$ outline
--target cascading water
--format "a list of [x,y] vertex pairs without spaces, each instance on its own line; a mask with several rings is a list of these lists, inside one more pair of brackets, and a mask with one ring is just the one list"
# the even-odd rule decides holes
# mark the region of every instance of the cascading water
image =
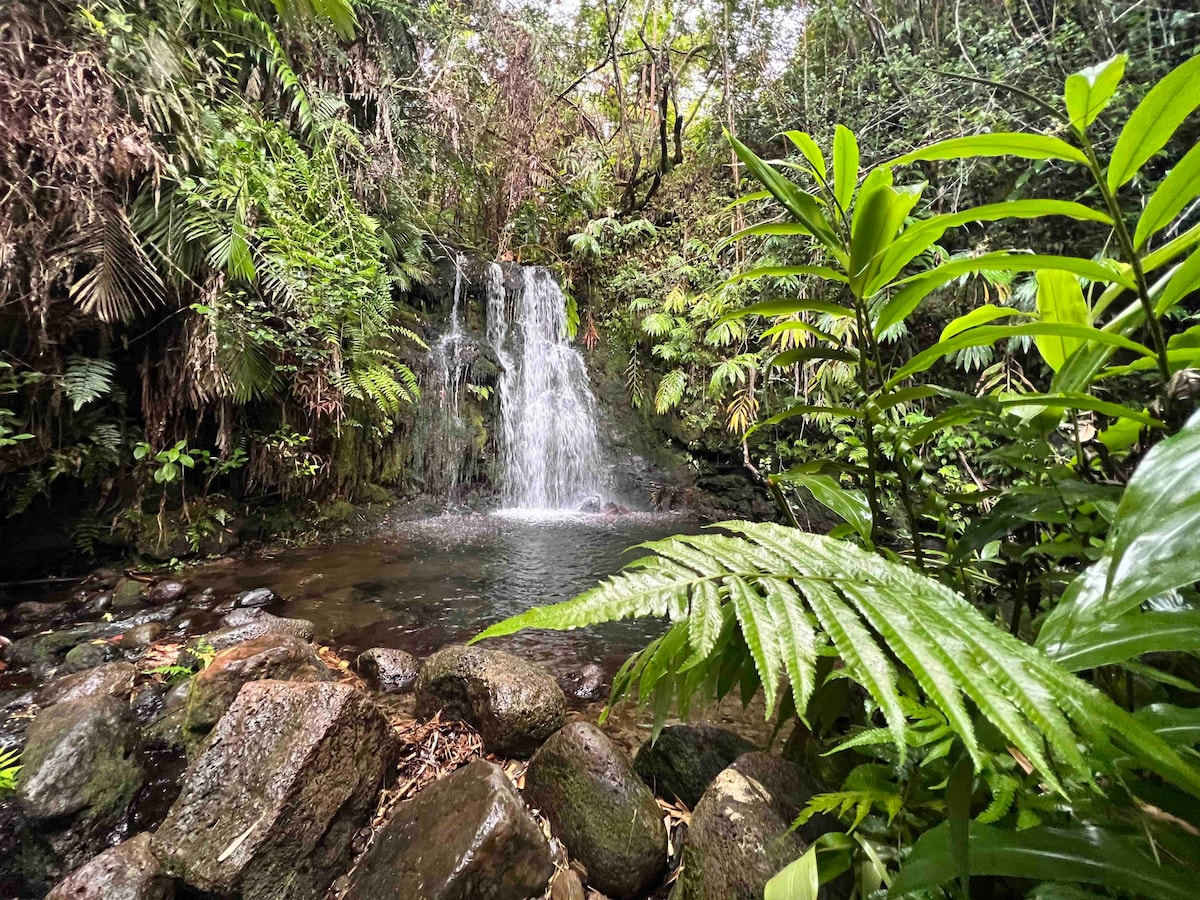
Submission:
[[573,510],[591,502],[597,504],[606,492],[605,462],[598,431],[596,406],[582,355],[567,342],[566,308],[564,294],[547,270],[536,267],[521,267],[521,287],[515,300],[512,324],[508,322],[502,269],[493,263],[488,276],[487,337],[499,361],[500,426],[499,435],[502,499],[506,507],[537,510]]

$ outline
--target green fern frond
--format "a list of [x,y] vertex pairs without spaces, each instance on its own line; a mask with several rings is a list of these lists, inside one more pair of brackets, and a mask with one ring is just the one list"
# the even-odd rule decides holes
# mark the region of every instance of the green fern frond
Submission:
[[86,271],[70,285],[69,294],[83,312],[95,315],[105,322],[123,321],[162,302],[165,294],[165,286],[138,239],[124,211],[118,207],[106,205],[95,209],[64,250],[66,255],[87,265]]
[[111,361],[73,355],[68,358],[67,367],[60,380],[60,385],[66,398],[71,401],[73,410],[77,412],[85,405],[108,394],[112,391],[115,374],[115,367]]
[[[1097,771],[1113,766],[1124,753],[1195,796],[1200,796],[1200,773],[1144,725],[1088,683],[1054,664],[1041,652],[996,627],[960,595],[939,582],[842,541],[773,524],[727,522],[717,526],[732,534],[680,536],[644,545],[654,553],[573,600],[528,611],[484,630],[475,640],[510,634],[524,628],[572,629],[637,616],[667,617],[673,625],[666,635],[630,660],[629,676],[615,681],[612,702],[631,691],[636,671],[638,700],[651,699],[662,681],[682,708],[700,688],[716,697],[735,686],[766,689],[769,703],[775,696],[774,677],[785,678],[798,698],[810,696],[816,677],[816,657],[828,646],[843,659],[842,675],[860,683],[880,709],[902,762],[907,756],[906,724],[911,715],[897,681],[907,671],[981,769],[984,759],[971,718],[976,710],[1033,764],[1045,782],[1060,792],[1067,777],[1095,785]],[[718,615],[723,624],[715,642],[712,635]]]

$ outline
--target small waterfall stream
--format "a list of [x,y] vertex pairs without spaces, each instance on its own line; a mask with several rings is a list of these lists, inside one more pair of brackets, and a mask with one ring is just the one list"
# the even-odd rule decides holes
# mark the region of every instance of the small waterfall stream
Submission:
[[513,302],[513,318],[509,323],[502,269],[493,263],[488,280],[487,337],[500,362],[499,480],[505,507],[532,510],[575,510],[588,503],[598,504],[606,492],[605,461],[597,426],[597,411],[583,357],[567,340],[565,295],[546,268],[520,267],[521,286]]

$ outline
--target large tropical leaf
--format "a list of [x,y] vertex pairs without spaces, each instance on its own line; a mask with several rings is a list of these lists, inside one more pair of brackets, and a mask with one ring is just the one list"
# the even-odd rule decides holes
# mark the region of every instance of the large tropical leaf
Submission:
[[1135,244],[1139,250],[1148,239],[1168,224],[1200,194],[1200,143],[1191,149],[1172,169],[1151,197],[1139,218],[1135,234]]
[[1110,189],[1115,190],[1133,178],[1142,165],[1165,146],[1181,123],[1200,105],[1200,55],[1196,55],[1179,66],[1155,84],[1131,114],[1120,134],[1111,156],[1107,174],[1107,182]]
[[[1155,859],[1141,835],[1136,836],[1091,826],[1060,828],[1041,827],[1020,831],[1009,831],[972,821],[969,826],[968,853],[970,874],[1093,884],[1158,900],[1185,900],[1194,896],[1194,875]],[[934,889],[956,877],[958,873],[951,849],[950,822],[929,831],[918,840],[891,887],[890,896],[901,897],[910,893]]]
[[1069,76],[1065,84],[1064,99],[1072,126],[1082,132],[1090,125],[1109,103],[1124,74],[1127,61],[1127,54],[1118,54],[1110,59],[1086,68]]
[[985,133],[976,135],[944,140],[918,149],[893,160],[891,165],[905,165],[913,162],[982,157],[1011,156],[1035,160],[1058,159],[1086,165],[1087,159],[1083,152],[1062,140],[1050,136],[1021,133]]
[[[572,601],[530,610],[488,628],[474,640],[509,634],[524,628],[571,629],[634,616],[665,616],[674,624],[665,636],[634,657],[614,686],[614,701],[630,689],[635,675],[641,700],[669,693],[685,708],[700,688],[719,696],[722,673],[750,658],[759,683],[773,696],[775,679],[788,679],[799,710],[805,709],[816,679],[816,659],[827,646],[843,660],[842,674],[859,683],[878,705],[902,758],[906,755],[905,715],[898,684],[902,669],[909,672],[979,764],[982,759],[969,705],[995,726],[1035,766],[1046,783],[1059,789],[1066,774],[1090,783],[1107,762],[1126,754],[1184,790],[1200,797],[1200,774],[1156,735],[1096,689],[986,619],[961,596],[939,582],[845,542],[776,525],[728,521],[719,527],[730,533],[681,536],[644,545],[655,553]],[[711,623],[698,634],[692,621],[712,622],[718,614],[736,630],[713,643]],[[798,648],[784,620],[804,623],[806,642]]]

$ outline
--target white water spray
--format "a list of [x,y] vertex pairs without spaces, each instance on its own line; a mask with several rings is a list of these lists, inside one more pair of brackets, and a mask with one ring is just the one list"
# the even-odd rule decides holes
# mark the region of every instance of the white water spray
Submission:
[[499,432],[502,498],[505,506],[533,510],[575,510],[588,503],[598,503],[606,492],[605,462],[597,427],[597,410],[582,355],[567,342],[565,296],[547,270],[535,267],[521,267],[522,287],[516,299],[512,324],[507,320],[502,268],[494,263],[489,269],[487,337],[502,367],[499,383],[501,419]]

